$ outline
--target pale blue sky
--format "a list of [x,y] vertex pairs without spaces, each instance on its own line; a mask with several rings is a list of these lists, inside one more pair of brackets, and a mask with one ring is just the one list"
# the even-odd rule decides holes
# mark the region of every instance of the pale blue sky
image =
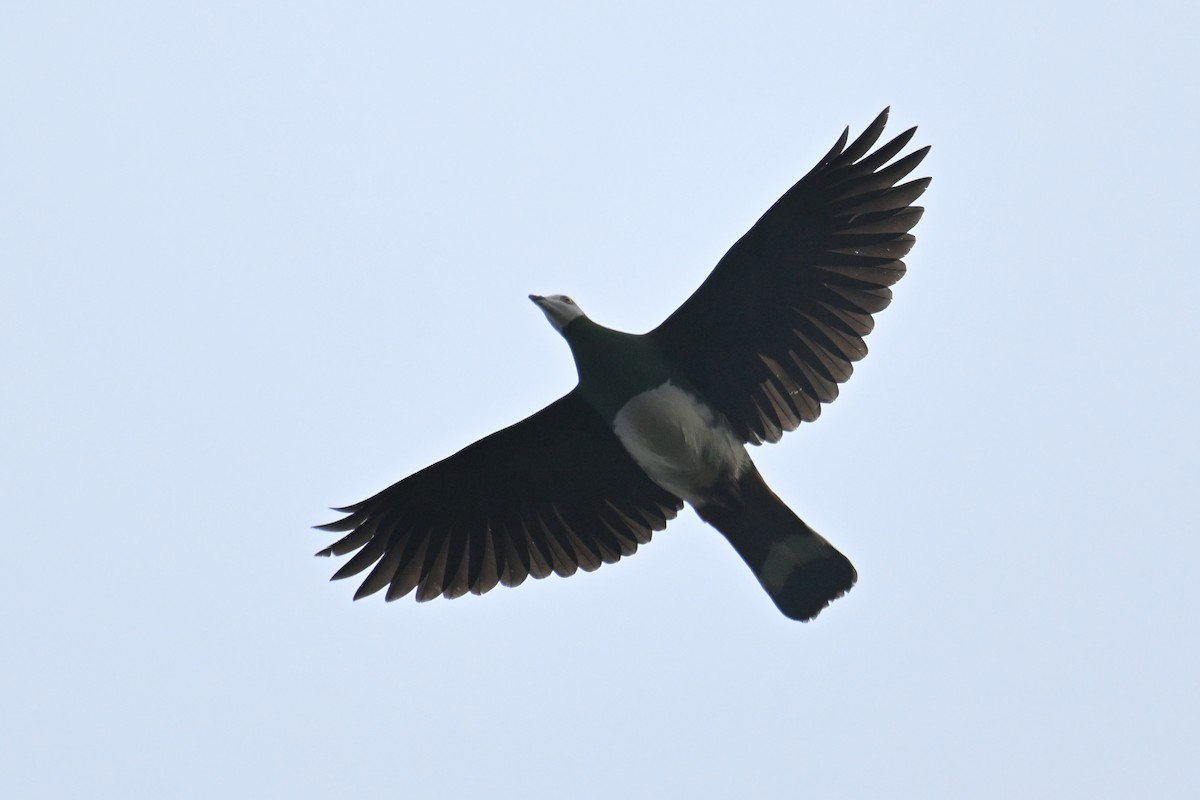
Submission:
[[[0,796],[286,796],[1087,798],[1198,797],[1197,590],[1197,274],[1187,237],[1198,219],[1196,10],[1185,4],[1010,3],[984,10],[933,3],[496,3],[8,3],[0,14],[0,351],[7,576],[0,584],[4,637]],[[848,123],[856,133],[890,103],[893,133],[918,123],[933,181],[908,274],[869,340],[871,354],[819,421],[752,455],[775,491],[857,563],[860,584],[808,626],[782,618],[723,539],[688,511],[634,557],[595,572],[449,602],[350,602],[355,583],[326,583],[336,563],[310,556],[331,539],[307,526],[557,398],[574,380],[568,349],[525,295],[570,292],[602,324],[642,332],[673,310],[766,207],[825,152]]]

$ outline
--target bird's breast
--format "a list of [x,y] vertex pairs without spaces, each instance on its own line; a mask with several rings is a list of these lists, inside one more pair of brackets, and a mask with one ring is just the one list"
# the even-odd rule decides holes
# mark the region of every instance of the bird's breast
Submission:
[[709,406],[683,389],[668,381],[657,387],[634,395],[616,414],[613,425],[614,431],[621,443],[647,475],[661,487],[694,505],[703,505],[711,489],[729,478],[736,479],[751,465],[749,455],[726,421]]

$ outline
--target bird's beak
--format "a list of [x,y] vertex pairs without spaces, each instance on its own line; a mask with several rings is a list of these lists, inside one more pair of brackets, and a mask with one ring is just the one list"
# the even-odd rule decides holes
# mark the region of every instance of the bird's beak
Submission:
[[540,304],[544,297],[540,295],[530,294],[529,299],[536,304]]

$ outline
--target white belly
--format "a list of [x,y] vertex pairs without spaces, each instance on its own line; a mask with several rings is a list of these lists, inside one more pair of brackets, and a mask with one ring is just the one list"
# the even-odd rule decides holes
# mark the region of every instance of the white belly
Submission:
[[663,488],[694,505],[702,505],[708,490],[727,477],[738,478],[750,464],[749,454],[728,425],[718,419],[713,410],[685,391],[668,382],[635,396],[619,411],[614,420],[614,431],[628,452],[653,481]]

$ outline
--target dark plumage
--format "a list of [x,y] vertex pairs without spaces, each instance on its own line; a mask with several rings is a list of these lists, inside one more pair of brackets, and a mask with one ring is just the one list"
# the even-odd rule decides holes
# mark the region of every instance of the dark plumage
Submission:
[[791,512],[764,482],[741,444],[779,441],[783,433],[816,418],[867,351],[863,339],[874,327],[873,315],[891,303],[891,285],[901,278],[922,208],[912,205],[930,183],[928,177],[899,184],[925,157],[927,146],[892,162],[916,132],[911,128],[872,152],[888,118],[886,110],[847,147],[848,129],[815,168],[784,194],[731,249],[691,297],[655,330],[640,336],[612,331],[589,320],[568,297],[532,297],[569,342],[579,371],[580,385],[551,405],[354,505],[339,510],[348,516],[319,528],[347,534],[318,555],[355,554],[333,575],[336,580],[370,569],[355,598],[384,590],[389,601],[415,591],[418,600],[478,593],[555,573],[565,576],[631,555],[688,502],[732,543],[785,615],[808,620],[852,586],[857,575],[849,561]]

